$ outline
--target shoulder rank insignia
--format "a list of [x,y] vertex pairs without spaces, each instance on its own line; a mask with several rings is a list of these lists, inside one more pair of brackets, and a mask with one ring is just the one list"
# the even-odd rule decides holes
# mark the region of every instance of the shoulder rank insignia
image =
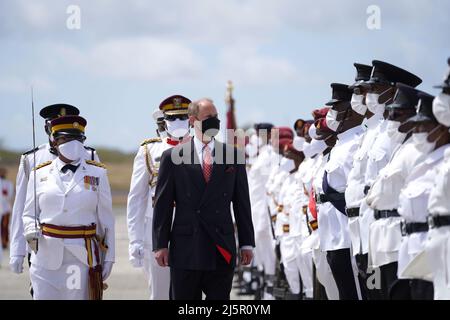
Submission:
[[147,139],[142,142],[141,145],[142,146],[152,143],[158,142],[162,142],[161,138],[150,138],[152,139]]
[[106,166],[103,164],[99,162],[92,160],[85,160],[87,164],[99,167],[106,169]]
[[33,170],[37,170],[49,165],[53,162],[52,161],[48,161],[43,163],[41,164],[40,164],[34,168],[33,169]]
[[35,147],[37,148],[28,151],[22,154],[25,156],[32,154],[35,152],[39,151],[40,149],[40,147]]

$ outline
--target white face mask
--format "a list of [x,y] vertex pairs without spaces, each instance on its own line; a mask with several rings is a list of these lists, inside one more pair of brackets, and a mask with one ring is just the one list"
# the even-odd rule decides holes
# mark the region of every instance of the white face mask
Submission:
[[382,96],[389,91],[393,89],[389,88],[381,93],[382,94],[371,93],[367,93],[366,98],[366,104],[368,108],[371,113],[381,115],[384,113],[387,100],[385,103],[381,104],[379,102],[380,97]]
[[171,136],[177,139],[183,138],[185,136],[189,133],[189,120],[186,120],[176,119],[172,121],[170,121],[166,120],[167,133]]
[[336,120],[337,114],[338,116],[338,111],[336,110],[330,109],[327,114],[326,117],[326,123],[329,129],[330,129],[335,132],[336,132],[340,124],[340,122]]
[[317,132],[316,132],[317,130],[315,125],[313,124],[309,127],[308,133],[311,138],[311,139],[315,139],[319,136],[317,136]]
[[305,157],[310,158],[311,158],[316,155],[319,154],[323,153],[327,148],[328,147],[325,141],[326,140],[319,140],[313,139],[310,144],[306,145],[303,151],[305,155]]
[[300,137],[296,136],[293,141],[293,147],[298,151],[303,151],[306,141],[304,137]]
[[351,106],[353,110],[357,113],[364,116],[367,110],[367,107],[364,103],[363,105],[364,95],[359,95],[353,94],[351,100]]
[[427,138],[428,138],[429,133],[425,132],[420,132],[422,133],[413,133],[412,138],[412,142],[417,150],[423,154],[427,154],[434,150],[435,146],[435,142],[433,143],[428,142]]
[[406,133],[402,133],[398,131],[399,126],[400,128],[401,123],[397,121],[387,120],[387,124],[386,129],[387,135],[394,141],[398,142],[403,141],[406,136]]
[[255,157],[257,155],[258,149],[258,138],[256,135],[252,135],[254,136],[251,136],[249,142],[245,147],[247,155],[251,158]]
[[438,122],[447,127],[450,127],[450,95],[441,92],[438,96],[437,95],[433,101],[433,103],[432,108],[434,116],[435,116]]
[[77,140],[72,140],[70,141],[65,143],[58,146],[57,148],[60,154],[65,158],[72,161],[78,161],[81,157],[83,153],[83,149],[84,149],[83,143]]
[[294,160],[283,157],[280,162],[280,169],[281,171],[290,172],[295,169],[295,164]]

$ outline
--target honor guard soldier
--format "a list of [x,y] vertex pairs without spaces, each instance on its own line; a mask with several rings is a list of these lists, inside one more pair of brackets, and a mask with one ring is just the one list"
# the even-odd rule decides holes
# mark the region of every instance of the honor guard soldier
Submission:
[[265,187],[268,180],[273,160],[276,156],[270,142],[271,132],[273,125],[269,123],[259,123],[254,126],[258,140],[258,156],[250,169],[248,174],[249,192],[252,208],[252,216],[255,232],[255,242],[258,244],[255,248],[255,261],[258,265],[259,269],[262,269],[264,273],[264,284],[265,290],[262,299],[273,299],[273,286],[275,275],[276,258],[275,253],[275,243],[272,232],[270,213],[268,210],[268,198]]
[[327,126],[326,117],[329,111],[329,107],[322,117],[317,119],[314,127],[316,131],[311,133],[313,138],[310,144],[304,147],[305,157],[312,156],[317,152],[316,156],[317,160],[308,182],[307,186],[309,191],[308,208],[309,219],[308,223],[311,234],[309,238],[305,241],[304,246],[308,246],[312,248],[312,253],[317,279],[324,288],[326,296],[324,298],[320,289],[316,284],[314,291],[314,299],[325,298],[331,300],[339,300],[339,292],[329,264],[327,260],[327,252],[321,249],[319,232],[318,217],[322,211],[329,210],[330,203],[322,203],[316,201],[317,195],[323,194],[323,189],[322,178],[324,174],[325,167],[329,159],[330,153],[336,142],[336,133]]
[[[75,115],[79,115],[79,110],[74,106],[66,104],[55,104],[44,107],[40,112],[40,115],[45,121],[44,129],[48,136],[49,142],[41,145],[35,149],[24,153],[21,157],[18,171],[16,179],[16,192],[11,221],[10,258],[10,264],[11,270],[15,273],[23,273],[23,261],[26,254],[30,259],[30,252],[27,248],[26,241],[23,235],[23,228],[22,217],[25,204],[25,200],[27,195],[27,186],[30,174],[33,168],[48,161],[51,161],[57,158],[57,152],[55,148],[52,144],[53,139],[50,129],[50,122],[55,119],[62,116]],[[83,155],[84,159],[89,160],[100,161],[94,148],[84,146]]]
[[350,104],[352,92],[346,84],[332,83],[332,99],[326,104],[332,108],[327,115],[327,126],[336,132],[338,139],[330,154],[322,179],[322,194],[316,195],[318,202],[331,204],[326,207],[322,206],[318,219],[321,250],[327,251],[327,259],[339,291],[339,299],[344,300],[358,300],[360,296],[356,271],[356,264],[351,254],[351,242],[348,227],[348,220],[345,210],[345,192],[348,175],[351,169],[353,161],[353,155],[356,151],[363,133],[361,124],[364,117],[353,111]]
[[[444,155],[444,161],[436,168],[438,171],[434,183],[435,187],[431,191],[428,203],[428,211],[429,215],[428,219],[429,225],[428,239],[425,246],[426,256],[431,275],[431,279],[433,282],[435,300],[450,300],[450,280],[448,276],[450,268],[449,252],[450,234],[450,187],[450,153],[447,149]],[[433,102],[433,113],[440,125],[442,130],[448,130],[450,126],[450,69],[449,69],[443,83],[436,87],[442,90]],[[444,136],[448,133],[440,131]],[[450,68],[450,58],[449,57],[448,62]]]
[[[400,124],[413,115],[415,111],[413,106],[409,107],[409,104],[399,104],[390,114],[386,109],[386,105],[391,105],[397,90],[395,84],[401,82],[413,87],[418,86],[422,80],[415,75],[405,70],[391,64],[377,60],[372,61],[373,68],[370,80],[362,83],[354,89],[355,92],[359,90],[366,95],[365,103],[367,106],[366,118],[371,114],[375,114],[371,118],[376,118],[383,119],[376,129],[375,138],[367,152],[367,155],[364,182],[364,194],[366,195],[381,171],[388,163],[394,150],[403,142],[405,136],[397,130]],[[368,276],[368,271],[363,269],[369,268],[373,270],[374,266],[369,262],[370,258],[369,247],[369,230],[370,226],[375,219],[373,209],[368,206],[366,199],[360,203],[358,223],[359,227],[360,249],[361,256],[358,261],[358,266],[362,275]],[[374,289],[370,291],[369,298],[378,299],[383,292]]]
[[32,251],[30,273],[34,294],[33,298],[37,300],[47,299],[56,300],[101,300],[105,286],[104,282],[110,275],[115,257],[115,226],[110,187],[105,166],[98,162],[84,159],[85,152],[84,148],[86,121],[83,117],[70,115],[57,118],[50,122],[52,145],[58,154],[58,158],[36,166],[30,174],[23,217],[24,235]]
[[367,251],[363,250],[362,242],[366,243],[367,238],[365,233],[361,237],[360,226],[360,220],[367,217],[360,216],[361,206],[363,212],[367,206],[365,203],[365,176],[368,157],[368,153],[376,139],[379,128],[385,119],[382,112],[375,114],[368,110],[366,103],[367,90],[363,87],[364,83],[369,80],[372,72],[372,66],[356,63],[354,63],[357,73],[354,84],[349,88],[353,90],[351,105],[353,111],[365,117],[363,121],[363,126],[364,132],[358,148],[354,154],[353,161],[353,167],[348,176],[347,187],[345,191],[346,209],[349,225],[349,229],[352,246],[352,253],[355,257],[359,272],[358,273],[361,290],[363,300],[370,299],[378,300],[378,290],[372,290],[367,287],[367,280],[370,274],[367,273]]
[[399,249],[398,266],[398,279],[409,279],[410,297],[414,300],[433,300],[433,284],[430,280],[430,270],[426,265],[424,252],[428,231],[427,210],[430,192],[434,188],[438,172],[436,168],[443,162],[445,150],[449,150],[450,135],[448,128],[439,124],[433,114],[432,109],[433,96],[419,92],[418,113],[399,128],[400,131],[410,131],[405,127],[414,124],[412,139],[416,141],[415,146],[418,152],[426,154],[424,160],[418,163],[406,179],[404,187],[400,190],[398,212],[403,219],[402,224],[402,241]]
[[[169,300],[170,272],[168,268],[159,267],[152,255],[152,233],[153,207],[155,188],[157,182],[160,158],[164,151],[187,140],[189,132],[188,105],[192,101],[181,95],[168,96],[159,106],[160,113],[154,113],[154,117],[158,126],[158,131],[161,135],[160,137],[146,140],[142,143],[134,160],[130,189],[127,206],[127,220],[130,243],[129,248],[130,261],[134,267],[142,267],[149,282],[151,300]],[[161,130],[166,131],[167,137],[163,137]]]
[[[367,203],[374,211],[374,219],[369,228],[369,267],[380,269],[381,291],[384,299],[402,299],[409,298],[409,286],[408,281],[399,281],[397,276],[398,262],[398,253],[401,243],[401,218],[398,212],[399,198],[400,191],[403,187],[407,177],[416,165],[423,160],[426,154],[419,152],[415,146],[416,139],[411,138],[411,133],[391,129],[391,142],[397,146],[392,153],[391,160],[381,171],[368,192],[366,199]],[[398,83],[393,103],[386,106],[389,121],[397,121],[396,128],[400,128],[415,112],[418,101],[418,95],[419,91],[411,87]],[[392,290],[395,286],[397,290]]]

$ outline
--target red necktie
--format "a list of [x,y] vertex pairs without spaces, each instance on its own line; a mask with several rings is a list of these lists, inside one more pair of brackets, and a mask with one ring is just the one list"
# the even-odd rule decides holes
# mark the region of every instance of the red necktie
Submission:
[[208,145],[205,145],[203,148],[203,158],[202,162],[203,162],[202,166],[203,170],[203,175],[206,182],[207,183],[208,183],[211,176],[212,170],[212,160],[211,151]]

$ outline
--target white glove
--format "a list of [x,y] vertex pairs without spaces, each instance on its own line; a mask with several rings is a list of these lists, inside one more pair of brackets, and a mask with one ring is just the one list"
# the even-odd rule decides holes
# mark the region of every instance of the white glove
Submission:
[[32,251],[37,252],[38,242],[41,237],[42,237],[42,233],[41,230],[38,229],[38,230],[29,231],[29,232],[25,234],[25,238],[28,243],[28,244]]
[[103,269],[102,276],[104,282],[110,275],[112,270],[113,264],[113,262],[109,261],[105,261],[102,268]]
[[23,268],[24,256],[12,256],[10,259],[10,267],[11,271],[17,274],[19,274],[23,272]]
[[143,266],[144,252],[144,246],[142,242],[136,242],[130,244],[129,249],[130,261],[134,268],[135,267],[141,267]]

